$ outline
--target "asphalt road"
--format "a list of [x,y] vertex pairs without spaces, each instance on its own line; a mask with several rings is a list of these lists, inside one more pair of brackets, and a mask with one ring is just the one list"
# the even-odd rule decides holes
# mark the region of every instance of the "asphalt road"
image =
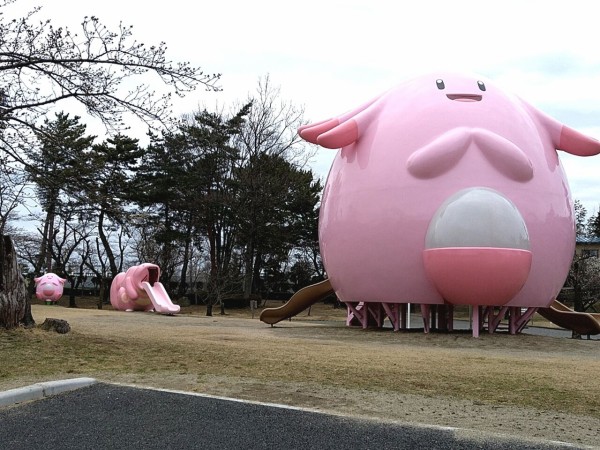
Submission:
[[36,401],[0,409],[0,448],[13,450],[28,449],[64,450],[71,449],[275,449],[497,449],[545,449],[574,448],[566,445],[525,441],[494,436],[474,435],[457,430],[429,427],[421,427],[343,417],[296,409],[222,399],[98,383],[91,386]]

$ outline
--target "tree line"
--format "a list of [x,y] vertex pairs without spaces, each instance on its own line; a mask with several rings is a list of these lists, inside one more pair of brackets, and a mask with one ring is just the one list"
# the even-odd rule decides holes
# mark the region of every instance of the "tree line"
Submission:
[[[107,29],[96,17],[85,17],[78,32],[36,19],[38,7],[19,19],[9,19],[4,10],[17,0],[0,0],[0,326],[9,327],[32,322],[21,272],[30,277],[53,270],[77,288],[87,273],[92,273],[102,292],[99,307],[106,298],[111,278],[131,265],[142,262],[156,262],[175,299],[192,292],[204,300],[211,315],[213,306],[234,292],[246,299],[257,293],[301,287],[324,276],[318,249],[317,222],[321,183],[305,165],[310,154],[300,144],[295,129],[303,123],[302,109],[284,102],[266,77],[259,82],[257,93],[227,112],[201,109],[182,118],[171,115],[171,95],[185,95],[199,86],[218,91],[219,74],[210,74],[185,62],[177,63],[168,60],[165,43],[149,46],[134,40],[132,28],[120,24],[116,30]],[[76,102],[105,125],[109,136],[101,142],[91,135],[80,117],[57,111],[66,102]],[[600,213],[587,219],[587,212],[576,202],[577,233],[600,236]],[[133,116],[149,126],[149,145],[141,146],[138,139],[126,134],[128,121]],[[41,212],[31,211],[36,231],[25,233],[14,227],[26,204],[38,204]],[[594,264],[591,257],[581,261],[576,258],[567,283],[580,283],[583,278],[576,271]],[[582,310],[593,303],[585,300],[575,308]],[[156,94],[155,84],[165,88],[164,94]],[[21,268],[16,267],[19,253]]]
[[[569,292],[567,299],[573,303],[574,310],[582,312],[587,311],[597,311],[597,305],[600,301],[600,259],[597,251],[588,251],[584,250],[575,254],[570,269],[565,285],[564,292]],[[574,206],[576,231],[578,240],[585,238],[591,238],[600,240],[600,211],[592,214],[588,214],[587,210],[579,200],[574,200]]]
[[[32,289],[25,295],[22,271],[29,277],[52,270],[78,286],[86,273],[92,273],[106,299],[111,278],[130,265],[142,262],[157,262],[174,298],[201,289],[210,314],[213,306],[235,291],[248,299],[252,294],[302,285],[324,275],[318,254],[316,224],[321,183],[305,165],[308,157],[294,132],[303,120],[303,110],[282,100],[267,78],[261,80],[256,94],[230,112],[201,109],[182,118],[171,115],[172,96],[184,96],[198,87],[219,91],[220,74],[205,73],[201,68],[168,59],[165,42],[149,46],[134,39],[132,28],[121,24],[115,29],[106,28],[97,17],[85,17],[77,31],[36,19],[39,6],[20,18],[10,19],[10,6],[17,0],[0,0],[0,241],[0,327],[34,324],[28,303]],[[105,125],[108,137],[101,142],[89,133],[81,118],[63,111],[76,102]],[[150,144],[142,146],[137,138],[127,135],[128,124],[135,119],[148,126]],[[14,226],[30,204],[40,205],[31,211],[35,231],[21,232]]]
[[[319,256],[316,227],[321,182],[306,165],[308,154],[301,146],[295,130],[303,121],[301,110],[280,100],[278,92],[265,77],[259,83],[256,95],[230,113],[199,110],[180,119],[175,129],[150,134],[148,146],[141,147],[137,139],[119,133],[97,144],[95,136],[88,135],[80,117],[61,112],[46,120],[36,133],[38,144],[27,151],[22,183],[32,183],[34,196],[43,213],[34,216],[37,230],[32,233],[12,233],[29,278],[51,271],[65,278],[76,288],[90,272],[100,284],[100,305],[106,301],[111,281],[120,272],[135,264],[152,261],[161,267],[161,279],[175,299],[192,294],[207,304],[207,314],[212,314],[213,304],[223,305],[223,298],[235,294],[247,300],[253,295],[301,287],[324,275]],[[17,182],[12,191],[15,198],[25,191]]]

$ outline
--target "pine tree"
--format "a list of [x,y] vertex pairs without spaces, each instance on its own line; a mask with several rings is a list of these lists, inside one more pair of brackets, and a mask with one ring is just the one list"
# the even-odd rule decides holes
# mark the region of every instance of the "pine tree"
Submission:
[[69,199],[72,194],[78,195],[77,185],[81,174],[81,160],[85,150],[91,146],[95,137],[86,135],[86,125],[80,123],[80,117],[76,116],[70,119],[69,114],[62,112],[56,114],[55,121],[46,119],[44,124],[37,133],[40,146],[28,153],[30,164],[26,167],[31,181],[36,185],[39,201],[46,214],[43,224],[43,233],[40,254],[40,260],[36,265],[35,270],[37,274],[43,267],[47,272],[52,270],[51,246],[56,216],[60,213],[60,209],[63,202]]

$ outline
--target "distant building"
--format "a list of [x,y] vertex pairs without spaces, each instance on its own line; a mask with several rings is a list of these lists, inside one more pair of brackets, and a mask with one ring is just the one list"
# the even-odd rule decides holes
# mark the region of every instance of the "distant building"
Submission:
[[579,256],[600,257],[600,237],[596,236],[591,237],[585,236],[576,236],[576,246],[575,253]]

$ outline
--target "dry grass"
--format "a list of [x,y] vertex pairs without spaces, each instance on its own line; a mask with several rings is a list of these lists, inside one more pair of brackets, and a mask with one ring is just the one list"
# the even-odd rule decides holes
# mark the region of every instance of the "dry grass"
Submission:
[[124,313],[110,310],[78,309],[33,305],[34,318],[40,323],[47,317],[67,319],[73,330],[65,336],[36,329],[0,332],[0,390],[36,381],[77,376],[90,376],[105,380],[234,396],[256,400],[282,402],[348,413],[395,419],[406,417],[410,398],[423,410],[429,403],[433,409],[446,405],[455,411],[432,421],[452,425],[457,423],[449,415],[477,409],[519,408],[537,416],[563,414],[586,418],[593,427],[600,423],[600,396],[596,395],[600,370],[600,347],[598,341],[581,341],[532,336],[486,335],[477,340],[464,333],[440,334],[363,330],[344,327],[345,311],[322,305],[313,306],[310,318],[303,314],[290,322],[286,321],[272,328],[250,317],[250,310],[235,311],[226,316],[205,317],[203,308],[187,308],[182,315],[170,317],[149,313]]

